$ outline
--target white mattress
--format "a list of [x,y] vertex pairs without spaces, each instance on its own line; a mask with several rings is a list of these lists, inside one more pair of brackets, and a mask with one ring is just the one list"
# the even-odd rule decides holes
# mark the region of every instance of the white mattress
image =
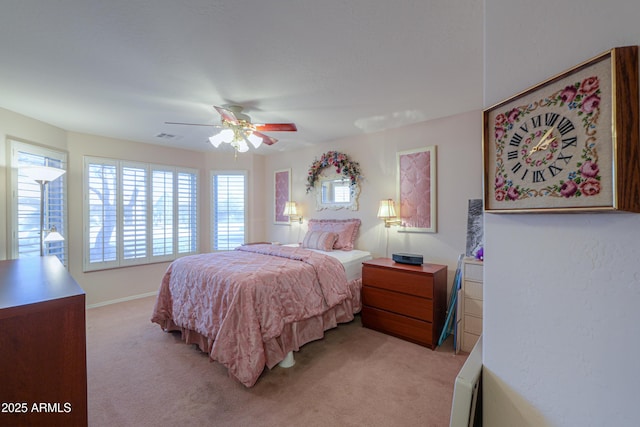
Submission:
[[[362,274],[362,262],[373,259],[370,252],[356,249],[349,251],[336,250],[328,252],[314,249],[308,249],[319,253],[334,257],[340,261],[345,268],[347,279],[349,281],[361,278]],[[298,247],[298,244],[287,244],[284,246]]]
[[350,251],[343,251],[339,250],[328,252],[317,250],[314,251],[336,258],[344,265],[348,282],[349,281],[361,278],[362,274],[362,262],[372,259],[371,252],[354,249]]

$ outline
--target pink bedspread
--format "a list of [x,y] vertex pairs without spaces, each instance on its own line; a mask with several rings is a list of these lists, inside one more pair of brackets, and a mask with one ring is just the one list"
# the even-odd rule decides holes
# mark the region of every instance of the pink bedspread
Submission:
[[[197,343],[212,359],[226,366],[230,374],[247,387],[253,386],[266,366],[271,368],[285,357],[288,351],[295,350],[308,341],[321,338],[324,330],[353,319],[353,314],[360,309],[359,281],[348,284],[343,265],[334,258],[304,249],[269,245],[247,245],[235,251],[197,255],[180,258],[172,263],[164,276],[151,320],[167,330],[182,330],[185,341]],[[197,338],[184,337],[193,332]]]

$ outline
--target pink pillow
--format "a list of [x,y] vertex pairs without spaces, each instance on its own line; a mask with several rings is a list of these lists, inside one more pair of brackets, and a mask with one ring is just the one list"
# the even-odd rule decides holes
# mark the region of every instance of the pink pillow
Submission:
[[324,251],[332,251],[335,243],[338,237],[336,233],[324,231],[308,231],[305,236],[302,243],[302,248],[316,249]]
[[310,219],[308,223],[308,227],[309,231],[324,231],[336,233],[339,237],[332,248],[348,251],[354,249],[355,239],[361,223],[361,219],[332,220]]

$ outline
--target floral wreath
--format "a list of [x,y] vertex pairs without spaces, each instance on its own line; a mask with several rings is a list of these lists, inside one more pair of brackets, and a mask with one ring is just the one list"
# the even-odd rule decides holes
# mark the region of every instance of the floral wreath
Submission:
[[[598,77],[592,76],[558,91],[550,97],[528,105],[518,107],[497,115],[495,122],[496,149],[499,154],[496,170],[495,189],[495,198],[499,201],[524,199],[532,196],[575,197],[596,195],[600,193],[601,187],[601,179],[596,148],[595,127],[598,121],[600,110],[601,93]],[[512,129],[515,123],[539,107],[551,105],[566,106],[570,110],[577,110],[577,115],[581,117],[582,124],[589,137],[585,143],[581,153],[581,161],[577,163],[578,169],[567,174],[567,180],[561,180],[559,184],[552,185],[538,191],[516,185],[506,177],[505,168],[502,156],[505,144],[506,131]],[[537,161],[546,164],[558,149],[556,142],[551,145],[550,154],[545,158]],[[521,149],[528,153],[528,145],[532,139],[541,135],[531,134]],[[524,160],[528,162],[532,160],[525,154]]]
[[351,161],[346,154],[335,151],[328,151],[322,155],[320,159],[313,162],[309,169],[307,178],[306,191],[308,193],[315,188],[315,184],[322,170],[329,167],[334,167],[336,173],[341,175],[350,180],[350,185],[354,186],[361,177],[360,165],[356,162]]

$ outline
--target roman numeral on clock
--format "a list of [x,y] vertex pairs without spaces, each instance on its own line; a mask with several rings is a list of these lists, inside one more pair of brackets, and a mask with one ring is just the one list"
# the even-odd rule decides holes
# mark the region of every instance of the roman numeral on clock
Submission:
[[[520,162],[517,162],[511,169],[511,170],[514,174],[521,170],[523,166]],[[522,181],[527,175],[529,170],[525,168],[523,173],[521,177]]]
[[572,146],[577,147],[577,137],[573,136],[575,137],[573,137],[562,139],[562,148],[564,149],[568,147],[568,146]]
[[559,117],[559,114],[555,113],[546,113],[545,116],[545,125],[551,127],[555,125],[555,123]]
[[547,181],[546,180],[544,176],[544,171],[542,170],[538,170],[533,172],[533,181],[534,183]]
[[548,169],[551,175],[554,177],[563,170],[562,169],[562,168],[556,166],[552,164],[551,164]]
[[519,147],[523,137],[517,133],[515,133],[511,139],[510,143],[508,144],[514,146]]
[[507,159],[509,160],[513,160],[518,158],[518,154],[517,150],[512,150],[514,151],[509,151],[507,154]]
[[567,164],[569,163],[572,157],[573,156],[569,155],[565,156],[562,152],[560,152],[557,158],[557,160],[562,160]]
[[558,129],[563,136],[568,132],[569,132],[575,129],[572,123],[572,122],[565,118],[563,118],[559,124]]
[[536,128],[540,126],[541,124],[541,115],[539,115],[531,118],[532,123],[534,128]]
[[516,173],[522,168],[522,164],[519,162],[515,164],[511,169],[513,173]]

